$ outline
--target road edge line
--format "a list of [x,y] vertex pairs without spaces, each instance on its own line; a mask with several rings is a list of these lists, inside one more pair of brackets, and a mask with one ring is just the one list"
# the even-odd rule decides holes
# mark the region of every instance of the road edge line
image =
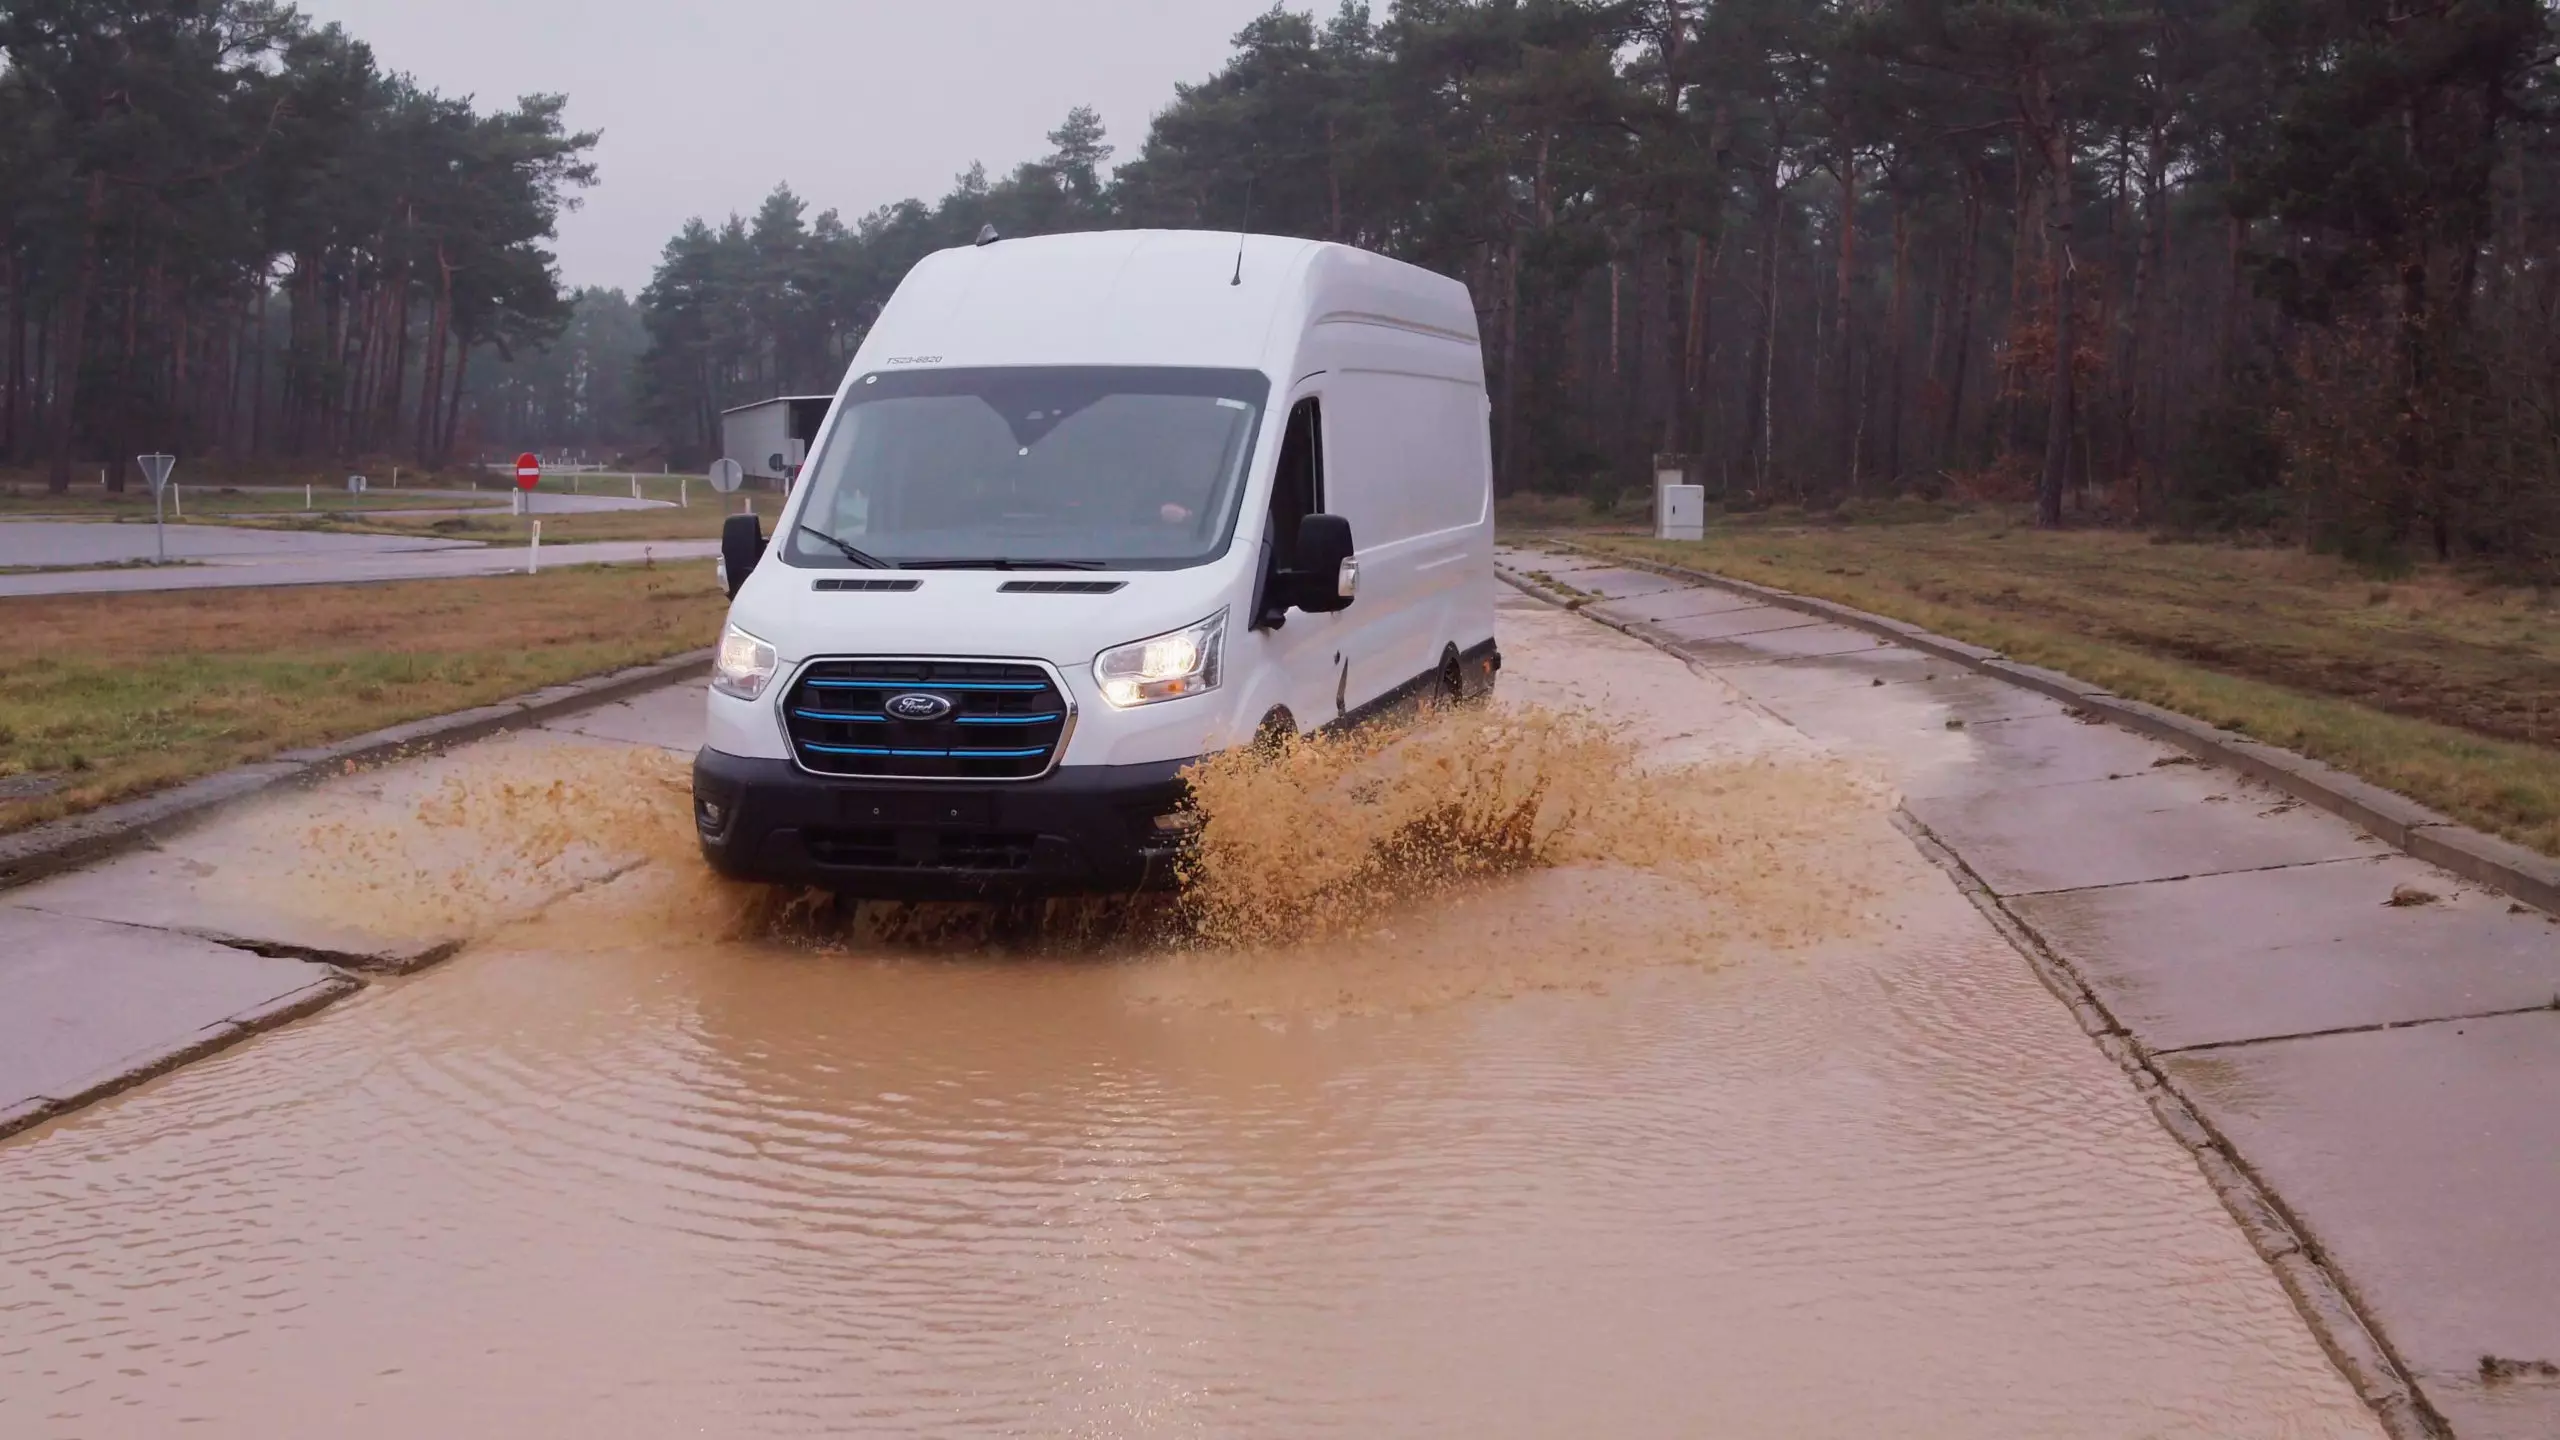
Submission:
[[[1850,606],[1683,566],[1595,549],[1567,540],[1548,539],[1543,542],[1580,555],[1724,590],[1831,620],[1927,653],[2086,711],[2258,781],[2350,822],[2406,854],[2560,918],[2560,862],[2454,820],[2406,797],[2319,761],[2159,706],[2119,696],[2069,675],[2010,660],[1999,653]],[[1654,638],[1595,614],[1594,618],[1659,646]]]
[[232,767],[165,790],[0,836],[0,893],[111,856],[201,821],[224,805],[285,784],[311,780],[364,765],[419,756],[621,700],[707,672],[715,651],[705,648],[532,691],[487,705],[430,717]]

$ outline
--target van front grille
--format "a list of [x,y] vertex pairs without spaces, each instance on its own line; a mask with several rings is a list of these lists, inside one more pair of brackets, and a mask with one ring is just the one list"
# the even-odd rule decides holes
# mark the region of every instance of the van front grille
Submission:
[[1045,668],[1023,662],[898,660],[823,660],[807,666],[784,701],[786,727],[801,765],[814,772],[862,778],[1017,780],[1045,775],[1066,732],[1069,704]]

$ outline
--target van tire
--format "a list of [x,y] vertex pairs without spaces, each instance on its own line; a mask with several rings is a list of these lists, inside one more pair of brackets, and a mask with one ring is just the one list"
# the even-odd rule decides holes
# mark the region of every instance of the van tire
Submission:
[[1437,699],[1440,704],[1455,707],[1468,699],[1464,665],[1458,648],[1452,643],[1445,647],[1438,673]]
[[1275,707],[1263,717],[1250,744],[1256,753],[1267,758],[1278,754],[1288,742],[1297,738],[1298,731],[1293,715],[1284,707]]

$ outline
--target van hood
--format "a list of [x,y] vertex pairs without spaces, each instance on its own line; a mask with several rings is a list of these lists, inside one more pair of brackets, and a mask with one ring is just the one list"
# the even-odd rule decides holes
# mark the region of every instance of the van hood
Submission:
[[[816,656],[907,655],[1041,659],[1068,671],[1087,665],[1100,650],[1188,626],[1231,604],[1232,562],[1172,571],[807,569],[768,560],[752,573],[731,607],[729,622],[774,646],[785,668]],[[875,588],[884,582],[914,588]]]

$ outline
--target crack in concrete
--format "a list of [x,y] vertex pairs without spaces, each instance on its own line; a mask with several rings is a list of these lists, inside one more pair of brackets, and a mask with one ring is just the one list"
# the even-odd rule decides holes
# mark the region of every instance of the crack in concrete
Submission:
[[2201,1042],[2191,1045],[2158,1049],[2150,1052],[2157,1055],[2185,1055],[2238,1049],[2287,1041],[2410,1029],[2560,1011],[2560,993],[2550,1001],[2537,1004],[2430,1017],[2284,1033],[2229,1040]]

